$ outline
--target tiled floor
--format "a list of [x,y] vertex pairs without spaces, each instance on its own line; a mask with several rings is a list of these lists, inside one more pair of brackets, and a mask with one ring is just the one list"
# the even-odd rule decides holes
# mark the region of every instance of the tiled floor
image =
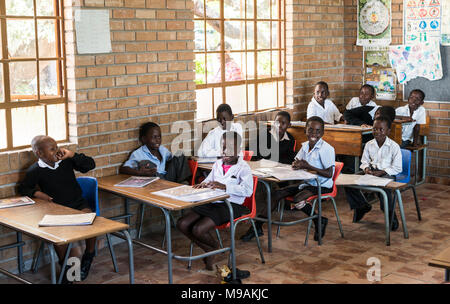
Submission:
[[[367,272],[371,266],[366,265],[370,257],[377,257],[381,263],[381,283],[442,283],[444,278],[444,270],[427,266],[429,259],[450,245],[450,186],[431,184],[418,186],[417,190],[422,212],[422,222],[418,221],[413,199],[411,193],[402,193],[410,239],[404,239],[401,228],[391,234],[391,246],[385,246],[384,218],[376,202],[371,212],[359,223],[352,223],[352,214],[341,192],[337,203],[346,238],[341,238],[332,207],[328,202],[324,204],[323,213],[330,219],[322,247],[312,240],[312,232],[307,248],[303,245],[306,228],[306,223],[289,227],[282,227],[280,239],[275,239],[276,227],[274,227],[273,252],[269,254],[267,250],[267,238],[263,235],[262,242],[266,264],[261,264],[256,242],[244,243],[237,240],[237,262],[238,268],[251,271],[251,276],[242,283],[370,283],[367,279]],[[105,283],[128,283],[128,269],[127,248],[124,243],[115,246],[119,264],[119,273],[114,273],[108,250],[103,248],[95,260],[89,278],[82,284]],[[134,249],[136,283],[167,283],[167,260],[165,256],[145,249],[136,245]],[[203,270],[203,261],[194,261],[191,271],[186,268],[186,262],[174,261],[174,283],[220,283],[219,279],[214,271]],[[174,230],[173,248],[177,255],[188,255],[189,242],[181,234]],[[49,283],[49,267],[45,266],[36,274],[26,273],[22,276],[34,282]],[[145,236],[145,241],[157,246],[162,238],[162,234]],[[237,238],[247,231],[247,224],[239,224],[237,231]],[[227,256],[223,254],[216,258],[217,265],[226,264]],[[289,212],[289,218],[302,216],[300,212]],[[9,283],[15,281],[2,277],[0,283]],[[222,234],[227,245],[226,233]],[[194,253],[200,253],[196,247]]]

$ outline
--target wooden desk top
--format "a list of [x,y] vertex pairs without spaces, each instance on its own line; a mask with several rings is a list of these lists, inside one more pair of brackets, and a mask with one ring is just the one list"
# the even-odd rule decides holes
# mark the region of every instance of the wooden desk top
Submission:
[[432,258],[429,262],[429,266],[437,267],[442,268],[450,269],[450,247],[440,253],[436,256]]
[[115,187],[114,185],[130,177],[129,175],[118,174],[120,175],[116,175],[98,178],[98,185],[99,189],[123,196],[129,198],[138,200],[152,205],[170,210],[180,210],[194,207],[195,206],[201,205],[220,200],[228,199],[229,195],[224,195],[210,199],[197,202],[187,202],[173,199],[153,194],[152,192],[154,192],[180,186],[180,184],[160,179],[147,185],[147,186],[138,188],[128,187]]
[[[348,186],[353,185],[357,186],[359,185],[352,181],[353,180],[358,178],[363,175],[351,174],[340,174],[336,181],[336,186]],[[405,183],[401,183],[393,181],[384,186],[385,187],[377,186],[372,186],[374,187],[386,188],[389,189],[394,190],[401,189],[409,185]],[[370,187],[372,187],[370,185],[366,185]]]
[[0,224],[32,236],[57,245],[61,245],[102,235],[127,229],[129,225],[111,220],[98,216],[95,219],[92,225],[80,226],[43,227],[39,227],[38,224],[46,214],[55,215],[79,214],[84,212],[57,204],[44,201],[39,199],[33,198],[36,204],[10,208],[0,209]]
[[[359,126],[341,124],[337,124],[333,125],[329,124],[325,124],[325,130],[331,130],[343,132],[356,133],[372,133],[372,127],[366,128]],[[306,124],[306,122],[298,121],[292,121],[291,123],[291,127],[289,128],[301,128],[301,129],[305,128]]]

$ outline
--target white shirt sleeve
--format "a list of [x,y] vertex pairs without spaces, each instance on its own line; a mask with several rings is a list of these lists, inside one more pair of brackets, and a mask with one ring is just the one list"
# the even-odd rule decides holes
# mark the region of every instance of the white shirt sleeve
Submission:
[[348,103],[346,106],[346,109],[349,110],[355,107],[354,105],[356,100],[354,96]]
[[307,119],[308,119],[313,116],[317,116],[317,114],[315,110],[315,108],[313,104],[313,101],[312,101],[308,104],[307,111]]
[[217,169],[218,167],[217,163],[216,161],[213,165],[213,166],[210,172],[203,182],[201,183],[206,183],[212,181],[214,181],[215,173],[216,170],[219,170]]
[[232,195],[244,197],[248,197],[252,195],[253,191],[253,179],[251,170],[247,167],[244,167],[240,172],[239,176],[236,178],[241,181],[240,182],[236,184],[232,183],[231,182],[226,184],[226,193],[230,195]]
[[391,149],[392,165],[391,167],[385,169],[384,171],[388,174],[392,176],[394,176],[402,172],[402,156],[400,148],[398,144],[393,144]]
[[418,115],[416,119],[416,123],[419,124],[426,124],[426,112],[425,108],[421,106],[417,111],[419,111],[418,114]]
[[215,134],[216,136],[215,128],[208,133],[208,134],[201,144],[198,150],[198,156],[201,157],[216,157],[221,155],[221,148],[215,146],[215,139],[216,141]]
[[361,160],[361,163],[360,167],[364,172],[365,168],[371,167],[370,166],[370,162],[369,145],[369,141],[365,146]]
[[339,110],[335,104],[334,103],[333,101],[333,116],[335,121],[339,121],[342,115],[339,111]]

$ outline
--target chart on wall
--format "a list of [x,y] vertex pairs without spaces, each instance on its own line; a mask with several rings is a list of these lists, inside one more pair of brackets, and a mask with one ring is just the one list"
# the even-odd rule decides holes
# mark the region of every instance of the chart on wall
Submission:
[[364,46],[388,46],[391,42],[391,0],[358,0],[358,9],[357,14],[358,22],[357,45]]
[[441,36],[441,15],[443,7],[442,7],[441,3],[447,0],[404,0],[404,44],[411,45],[417,43],[429,42],[434,39],[440,40]]
[[450,0],[442,0],[442,16],[441,21],[442,19],[441,30],[441,44],[444,45],[450,45]]
[[389,59],[389,47],[364,47],[364,82],[373,86],[376,91],[376,100],[395,100],[396,96],[396,79],[395,70],[391,66]]

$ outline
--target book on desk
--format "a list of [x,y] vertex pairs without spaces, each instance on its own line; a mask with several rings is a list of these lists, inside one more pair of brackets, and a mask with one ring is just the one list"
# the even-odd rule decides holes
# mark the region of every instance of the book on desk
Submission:
[[24,197],[17,197],[2,199],[0,201],[0,209],[7,208],[22,206],[34,204],[36,202],[27,196],[22,196]]
[[91,225],[96,217],[96,213],[84,213],[80,214],[56,215],[45,215],[42,219],[38,224],[40,227],[63,226],[78,226]]

